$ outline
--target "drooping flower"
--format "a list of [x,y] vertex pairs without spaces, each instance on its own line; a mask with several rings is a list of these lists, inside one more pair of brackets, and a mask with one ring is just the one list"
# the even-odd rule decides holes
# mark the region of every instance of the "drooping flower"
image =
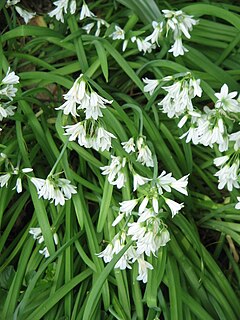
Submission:
[[237,95],[237,91],[231,92],[229,94],[229,90],[227,84],[224,84],[221,88],[220,93],[215,93],[215,95],[218,99],[216,103],[215,104],[215,108],[221,108],[226,111],[229,112],[240,112],[240,106],[239,102],[235,99],[234,99]]
[[26,10],[25,10],[18,6],[15,6],[16,11],[17,11],[22,18],[23,18],[25,23],[27,24],[36,14],[36,12],[30,12]]
[[229,141],[233,141],[235,142],[234,145],[234,150],[237,151],[240,149],[240,131],[233,133],[229,135]]
[[120,143],[123,145],[124,150],[128,153],[135,152],[135,146],[134,139],[132,136],[128,141]]
[[124,168],[126,164],[126,158],[123,158],[119,156],[115,156],[111,155],[111,162],[109,166],[100,167],[101,170],[103,175],[108,175],[108,180],[110,184],[115,185],[116,185],[118,189],[120,189],[125,185],[126,179],[125,175],[123,171]]
[[131,200],[127,200],[119,203],[120,205],[120,212],[122,212],[126,214],[127,215],[131,214],[131,213],[138,203],[138,199],[135,199]]
[[154,30],[152,33],[152,34],[145,38],[146,41],[151,41],[152,44],[157,43],[157,45],[159,45],[158,43],[158,39],[159,39],[163,32],[163,22],[159,22],[159,23],[155,21],[152,21],[152,26]]
[[172,214],[172,219],[184,206],[184,204],[182,203],[180,204],[177,202],[167,198],[165,198],[165,201],[166,203],[170,209]]
[[240,209],[240,197],[237,197],[238,202],[235,206],[235,209]]
[[14,85],[9,84],[11,85],[6,85],[5,87],[0,90],[0,95],[4,95],[9,99],[12,101],[16,94],[17,90],[18,89],[13,86]]
[[[32,227],[34,228],[30,228],[29,232],[33,237],[34,240],[38,240],[36,241],[40,244],[44,242],[45,241],[43,235],[42,236],[42,231],[40,227]],[[50,254],[47,247],[45,246],[43,249],[39,250],[39,253],[43,255],[44,255],[45,258],[47,258],[51,255]],[[53,239],[56,246],[58,243],[58,236],[56,232],[53,233]]]
[[69,0],[58,0],[52,3],[57,7],[48,13],[48,15],[51,17],[55,17],[57,20],[62,22],[63,24],[64,22],[64,13],[67,13],[68,5]]
[[140,255],[140,256],[141,257],[137,258],[138,266],[138,275],[137,280],[142,281],[144,282],[142,283],[147,283],[148,275],[148,269],[151,270],[153,269],[153,266],[148,262],[144,260],[144,255]]
[[156,46],[156,45],[149,42],[145,39],[140,38],[135,36],[133,36],[132,38],[131,36],[131,40],[134,44],[136,41],[137,46],[139,51],[142,52],[142,50],[144,54],[149,53],[153,52],[152,51]]
[[14,71],[10,72],[10,67],[9,67],[5,77],[2,79],[1,84],[9,85],[11,84],[13,85],[19,83],[19,76],[16,75]]
[[149,181],[151,180],[151,179],[144,177],[140,175],[135,172],[133,172],[133,191],[136,191],[137,190],[139,186],[141,186],[145,184]]
[[56,207],[59,204],[63,206],[64,205],[66,200],[71,199],[72,195],[77,193],[76,188],[75,186],[71,185],[69,179],[59,178],[57,174],[55,174],[55,175],[47,177],[47,179],[36,178],[34,177],[30,178],[31,182],[35,185],[39,198],[41,198],[41,197],[46,200],[51,200],[52,203],[53,201]]
[[151,96],[158,85],[159,84],[159,80],[144,78],[142,79],[143,81],[146,85],[144,87],[144,92],[149,92],[149,93]]
[[11,177],[11,173],[7,173],[5,174],[0,176],[0,186],[1,188],[8,185],[8,183]]
[[87,17],[95,17],[94,13],[90,11],[86,3],[84,2],[86,1],[84,1],[82,6],[80,14],[80,18],[78,19],[82,20]]
[[115,25],[115,31],[110,35],[108,36],[110,37],[114,40],[124,40],[125,38],[125,34],[124,30],[119,27],[120,26]]
[[148,167],[154,167],[153,159],[151,150],[150,150],[145,141],[145,138],[143,137],[139,137],[136,143],[137,147],[137,152],[138,156],[137,157],[137,161]]
[[238,181],[239,161],[240,160],[236,160],[232,165],[226,164],[217,172],[214,175],[218,177],[218,183],[219,181],[218,188],[218,189],[222,189],[226,186],[229,191],[232,191],[234,186],[234,188],[238,188],[240,187]]
[[0,121],[2,121],[4,117],[5,118],[9,116],[13,116],[14,115],[14,111],[16,108],[17,107],[8,104],[2,103],[4,104],[0,104]]
[[180,37],[176,39],[171,47],[168,51],[168,52],[172,52],[174,57],[178,57],[180,55],[184,55],[185,52],[188,52],[188,49],[184,47],[182,41],[182,37],[181,39]]

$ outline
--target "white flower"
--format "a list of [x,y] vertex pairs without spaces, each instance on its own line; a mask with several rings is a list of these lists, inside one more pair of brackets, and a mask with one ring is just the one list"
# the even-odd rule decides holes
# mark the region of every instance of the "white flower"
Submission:
[[113,257],[113,246],[111,242],[110,244],[108,244],[106,248],[102,251],[100,253],[96,254],[99,258],[103,258],[104,262],[107,263],[111,261]]
[[146,227],[145,224],[141,223],[142,222],[136,221],[138,222],[128,223],[128,230],[127,235],[132,236],[132,240],[136,240],[141,239],[144,235],[146,231]]
[[[44,242],[44,238],[42,234],[42,231],[40,227],[33,227],[35,228],[30,228],[29,233],[33,236],[34,240],[37,240],[39,244],[43,243]],[[45,256],[45,258],[49,257],[50,255],[48,250],[47,247],[45,247],[41,250],[39,250],[39,253]],[[54,242],[57,246],[58,242],[58,237],[56,233],[55,234],[54,232],[53,237]]]
[[85,111],[86,115],[86,119],[88,119],[92,118],[95,120],[99,119],[97,118],[103,116],[101,110],[102,108],[106,108],[105,104],[107,103],[110,104],[113,102],[103,98],[95,92],[91,92],[90,97],[89,103]]
[[222,157],[218,157],[213,160],[214,165],[218,167],[222,166],[224,164],[229,160],[229,156],[220,156]]
[[189,94],[193,96],[192,97],[198,96],[199,97],[203,96],[202,95],[202,89],[200,85],[200,81],[202,80],[198,79],[197,80],[193,78],[191,78],[189,82],[189,90],[193,92]]
[[88,35],[90,33],[95,24],[94,22],[90,23],[89,23],[82,27],[82,29],[86,31]]
[[70,199],[72,196],[72,194],[76,194],[77,193],[76,188],[76,186],[71,185],[71,181],[67,179],[63,178],[58,178],[57,183],[59,188],[60,186],[61,190],[63,193],[66,199]]
[[233,98],[237,96],[237,91],[231,92],[232,93],[227,92],[229,91],[227,84],[224,84],[221,88],[221,89],[220,93],[215,93],[215,95],[218,99],[214,106],[217,108],[221,108],[226,111],[229,112],[240,112],[240,106],[237,100],[233,99]]
[[71,198],[72,194],[76,194],[76,192],[75,187],[71,185],[69,180],[61,178],[58,178],[57,175],[53,175],[55,176],[48,177],[46,180],[32,177],[31,181],[35,186],[36,187],[39,198],[43,197],[43,199],[47,200],[51,200],[52,203],[53,201],[56,207],[58,204],[63,205],[65,204],[65,200],[67,200]]
[[130,40],[126,39],[123,41],[122,48],[123,53],[126,49],[129,41]]
[[5,104],[0,104],[0,121],[4,120],[2,119],[8,117],[8,116],[12,116],[14,115],[14,111],[12,111],[16,109],[16,107],[15,106],[9,105],[8,106]]
[[112,226],[115,226],[124,218],[125,214],[126,213],[123,213],[119,212],[118,215],[114,221],[113,220]]
[[29,233],[33,236],[34,240],[37,240],[40,245],[43,241],[44,243],[44,238],[42,234],[42,231],[40,227],[36,227],[34,228],[30,228]]
[[96,130],[95,134],[95,138],[93,140],[93,148],[98,151],[99,150],[101,150],[103,152],[105,150],[110,151],[108,150],[112,147],[111,142],[111,138],[116,138],[113,134],[109,132],[102,127],[98,127]]
[[185,195],[188,195],[188,193],[186,189],[188,183],[188,179],[189,175],[185,175],[187,176],[184,176],[178,180],[176,180],[170,183],[170,185],[172,188]]
[[66,0],[59,0],[52,3],[57,7],[50,12],[47,14],[51,17],[55,17],[57,20],[62,22],[63,24],[64,22],[64,18],[63,14],[66,13],[67,13],[68,3],[70,1]]
[[73,15],[76,11],[76,0],[71,0],[70,5],[70,14],[72,14]]
[[230,134],[229,139],[229,141],[235,141],[234,148],[235,151],[238,151],[240,148],[240,131]]
[[165,227],[161,232],[159,236],[158,236],[156,240],[157,244],[158,247],[165,246],[166,246],[167,242],[171,241],[170,240],[170,235],[167,229]]
[[10,72],[10,68],[9,67],[5,77],[2,79],[1,83],[6,85],[13,84],[11,85],[19,83],[19,78],[15,73],[14,71]]
[[133,191],[136,191],[138,187],[145,184],[149,181],[151,180],[151,179],[144,177],[134,172],[133,175]]
[[155,49],[156,46],[153,44],[152,44],[144,39],[138,38],[134,36],[134,37],[131,38],[132,43],[133,42],[136,42],[138,49],[140,52],[143,51],[145,55],[146,52],[150,53],[153,50],[151,49]]
[[155,234],[154,232],[149,230],[148,232],[147,230],[143,237],[138,239],[137,242],[137,254],[140,255],[143,253],[144,253],[148,256],[150,256],[152,252],[155,256],[155,253],[158,249],[155,242]]
[[12,189],[15,190],[16,188],[17,193],[21,193],[22,191],[22,181],[20,177],[18,177],[16,183],[15,187]]
[[238,180],[239,160],[238,160],[231,165],[227,164],[224,166],[217,172],[214,175],[218,177],[218,183],[219,181],[218,188],[219,190],[223,189],[227,184],[227,189],[230,191],[234,190],[233,189],[233,187],[238,188],[240,187],[238,181]]
[[194,96],[194,90],[192,86],[190,84],[190,79],[186,79],[181,81],[176,81],[176,82],[169,86],[162,87],[164,90],[168,92],[168,93],[163,100],[157,104],[162,106],[162,112],[167,113],[167,114],[169,118],[173,118],[175,116],[180,116],[187,111],[188,113],[193,112],[193,108],[192,99]]
[[79,122],[73,125],[68,125],[64,127],[66,130],[64,134],[65,135],[69,135],[69,141],[73,141],[77,139],[78,139],[78,142],[81,146],[85,144],[86,136],[86,130],[83,122]]
[[237,197],[238,202],[235,206],[235,209],[240,209],[240,197]]
[[47,248],[47,247],[43,247],[45,248],[43,250],[39,250],[39,253],[43,255],[44,255],[45,258],[47,258],[51,255],[50,254]]
[[172,219],[184,206],[184,204],[182,203],[180,204],[175,201],[174,201],[170,199],[165,198],[165,201],[166,203],[170,209],[172,214]]
[[126,164],[126,158],[117,157],[115,156],[111,156],[111,164],[108,166],[100,167],[101,170],[103,170],[102,173],[104,175],[108,175],[108,180],[110,184],[115,185],[116,185],[118,189],[122,188],[125,184],[126,178],[123,172],[124,171],[122,171]]
[[74,99],[76,103],[80,104],[82,101],[87,95],[88,98],[88,95],[86,91],[86,82],[84,79],[82,73],[75,81],[73,85],[70,89],[64,96],[64,98],[65,100]]
[[115,25],[115,31],[110,35],[109,36],[110,38],[111,36],[113,40],[117,40],[121,39],[124,40],[125,38],[125,34],[124,30],[119,27],[120,26]]
[[167,192],[171,192],[171,190],[170,186],[175,180],[176,179],[172,177],[172,173],[170,173],[166,174],[166,171],[163,171],[160,176],[158,176],[156,185],[157,183],[158,192],[159,194],[163,194],[163,189]]
[[7,0],[7,2],[5,6],[7,8],[10,6],[12,6],[20,2],[22,0]]
[[147,196],[145,197],[144,198],[139,207],[139,214],[140,214],[145,210],[147,206],[149,201],[149,197]]
[[[113,257],[114,254],[118,254],[124,246],[125,244],[126,236],[125,232],[121,232],[121,233],[116,234],[113,239],[103,251],[95,255],[99,256],[97,257],[103,258],[104,262],[107,263],[111,261]],[[128,268],[132,269],[129,263],[133,256],[133,248],[129,248],[120,259],[119,259],[114,268],[119,268],[122,270]]]
[[142,79],[143,81],[146,85],[144,87],[144,92],[149,92],[149,93],[151,96],[158,85],[159,84],[159,80],[144,78]]
[[84,1],[83,3],[80,14],[80,20],[82,20],[87,17],[95,17],[94,13],[90,11],[86,3]]
[[145,143],[143,137],[140,137],[137,141],[136,143],[138,151],[138,154],[137,161],[148,167],[154,167],[153,159],[152,157],[152,153],[148,146]]
[[174,38],[175,39],[183,34],[189,39],[191,37],[189,31],[192,31],[193,26],[197,24],[198,22],[197,20],[193,19],[193,16],[186,15],[182,10],[175,11],[171,10],[162,10],[162,11],[164,15],[167,20],[166,27],[167,25],[167,33],[169,29],[172,29]]
[[152,22],[152,26],[154,30],[152,33],[152,34],[145,38],[146,41],[149,41],[150,40],[152,44],[157,43],[158,45],[158,40],[161,35],[163,31],[163,22],[157,23],[159,22],[153,21]]
[[27,24],[36,14],[36,12],[29,12],[23,9],[18,6],[15,6],[16,11],[17,11],[22,18],[23,18],[25,23]]
[[157,214],[159,211],[158,199],[157,195],[156,195],[152,197],[152,207],[155,213]]
[[11,85],[7,85],[2,89],[0,91],[0,95],[4,95],[8,97],[11,100],[13,100],[13,97],[15,97],[17,91],[17,87],[16,89],[13,85],[9,84]]
[[206,106],[205,105],[204,110],[205,114],[198,120],[198,133],[199,141],[197,141],[205,146],[209,146],[212,148],[214,143],[218,144],[219,150],[221,152],[228,150],[229,137],[228,136],[227,132],[227,128],[223,120],[222,116],[219,112],[218,109],[211,109]]
[[132,136],[128,141],[120,143],[123,145],[123,149],[128,153],[135,152],[135,146],[134,139]]
[[1,188],[5,186],[7,187],[9,179],[11,178],[11,174],[10,173],[6,173],[6,174],[0,176],[0,186]]
[[95,35],[97,38],[100,34],[101,30],[101,26],[104,25],[107,27],[109,27],[109,25],[105,20],[101,19],[97,19],[97,28],[95,34]]
[[120,212],[124,212],[127,215],[131,214],[131,213],[135,207],[138,203],[138,199],[132,199],[134,200],[129,200],[118,203],[120,204]]
[[144,255],[142,255],[137,259],[138,265],[138,275],[137,280],[142,281],[144,282],[142,283],[147,283],[148,275],[148,269],[152,270],[153,268],[153,266],[148,262],[144,260]]
[[156,215],[156,214],[153,209],[154,208],[145,208],[145,210],[141,213],[137,214],[139,215],[138,222],[139,223],[143,222],[147,220],[152,217],[155,217]]
[[182,43],[182,38],[177,38],[174,43],[168,51],[168,52],[172,52],[174,57],[178,57],[180,55],[184,55],[185,52],[188,52],[188,49],[185,48]]
[[71,98],[69,99],[63,104],[59,107],[54,109],[59,110],[63,110],[63,113],[66,115],[70,114],[71,112],[72,116],[77,117],[78,115],[76,109],[77,107],[76,102],[74,98]]
[[[125,270],[126,268],[131,269],[130,261],[129,257],[130,258],[127,251],[123,254],[123,255],[118,261],[115,265],[114,268],[120,268],[120,270]],[[122,249],[124,246],[121,247],[121,248]]]

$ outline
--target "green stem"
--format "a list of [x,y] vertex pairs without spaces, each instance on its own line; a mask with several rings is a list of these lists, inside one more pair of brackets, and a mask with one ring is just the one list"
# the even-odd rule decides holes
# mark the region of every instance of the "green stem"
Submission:
[[69,141],[67,140],[64,144],[64,145],[55,163],[50,172],[48,176],[49,178],[52,174],[53,176],[54,170],[55,170],[63,155],[67,147]]
[[129,108],[131,108],[137,111],[139,115],[139,136],[142,136],[143,134],[143,116],[141,108],[136,105],[132,104],[125,104],[121,107],[124,109]]

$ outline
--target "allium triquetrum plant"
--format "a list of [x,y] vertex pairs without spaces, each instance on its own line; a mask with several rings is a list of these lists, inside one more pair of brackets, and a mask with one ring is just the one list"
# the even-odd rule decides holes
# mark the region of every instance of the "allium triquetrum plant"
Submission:
[[239,319],[240,274],[239,263],[240,230],[239,226],[240,188],[240,62],[240,11],[235,1],[203,1],[193,2],[145,0],[89,1],[64,0],[35,2],[19,0],[0,1],[1,46],[0,93],[0,291],[0,319],[36,320],[45,319],[97,320],[106,319],[142,320]]

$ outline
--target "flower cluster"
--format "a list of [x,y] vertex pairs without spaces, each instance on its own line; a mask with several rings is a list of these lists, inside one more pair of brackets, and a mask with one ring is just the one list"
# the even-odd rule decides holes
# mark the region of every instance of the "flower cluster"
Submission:
[[[129,158],[119,156],[115,156],[111,155],[111,163],[107,166],[101,167],[102,173],[103,175],[107,175],[109,183],[113,185],[116,185],[118,189],[120,189],[125,186],[125,182],[127,181],[126,170],[127,166],[131,173],[133,180],[133,191],[136,191],[137,188],[142,185],[151,180],[145,177],[144,177],[137,173],[133,166],[133,161]],[[152,153],[146,142],[146,138],[143,136],[139,136],[136,140],[136,145],[133,137],[127,141],[122,143],[124,150],[133,157],[135,156],[135,161],[136,161],[147,167],[152,167],[154,166]]]
[[8,187],[8,183],[14,178],[15,178],[15,185],[13,189],[14,191],[15,189],[17,193],[21,193],[22,191],[22,180],[25,174],[26,175],[28,173],[33,171],[33,169],[31,168],[24,168],[20,169],[19,166],[14,167],[12,163],[9,160],[7,156],[3,153],[0,154],[0,158],[5,164],[5,171],[3,172],[1,172],[0,179],[0,187]]
[[167,33],[171,30],[173,37],[174,42],[170,50],[168,51],[173,53],[174,57],[176,57],[180,55],[184,55],[184,51],[185,52],[189,51],[183,46],[182,41],[182,37],[183,35],[188,39],[192,38],[191,37],[189,32],[192,31],[194,24],[195,26],[198,22],[197,20],[193,19],[193,16],[190,16],[186,14],[181,10],[176,11],[168,10],[163,10],[164,17],[166,18],[166,29]]
[[71,185],[71,182],[67,179],[59,177],[60,173],[53,174],[49,174],[46,180],[44,179],[33,177],[29,177],[27,174],[34,171],[32,168],[20,168],[19,165],[15,166],[9,161],[8,156],[1,152],[0,157],[1,162],[4,162],[5,167],[5,171],[1,172],[0,179],[0,188],[7,187],[11,180],[15,178],[15,185],[13,188],[17,193],[21,193],[23,189],[22,185],[22,181],[25,176],[29,178],[31,182],[35,185],[39,197],[54,202],[55,206],[59,204],[63,206],[66,200],[70,199],[72,195],[77,193],[75,186]]
[[17,12],[23,19],[26,24],[35,16],[36,16],[36,12],[30,12],[17,5],[21,0],[7,0],[6,5],[5,4],[6,8],[7,8],[11,6],[15,6],[14,7]]
[[[188,175],[176,180],[171,173],[167,174],[164,170],[156,179],[147,179],[144,183],[144,187],[137,189],[138,197],[130,200],[124,201],[119,203],[120,206],[118,214],[112,225],[117,226],[123,220],[125,220],[124,227],[115,236],[103,251],[98,254],[107,263],[111,261],[114,255],[118,253],[130,239],[134,242],[114,267],[122,269],[131,268],[131,264],[137,261],[139,269],[139,274],[136,280],[142,280],[144,283],[147,282],[147,273],[148,269],[153,269],[153,266],[145,260],[145,254],[148,258],[153,254],[155,257],[160,247],[165,246],[170,239],[170,234],[166,225],[163,220],[167,213],[162,209],[169,209],[173,218],[183,207],[183,203],[179,203],[169,198],[166,194],[172,191],[173,189],[187,196]],[[136,216],[136,221],[133,220]]]
[[[79,20],[81,21],[87,18],[91,19],[92,21],[93,22],[88,23],[81,28],[86,31],[88,33],[92,32],[91,31],[95,26],[96,24],[95,36],[99,36],[101,31],[101,26],[104,26],[109,27],[109,24],[104,20],[100,18],[96,17],[96,16],[89,8],[85,1],[83,1],[80,12],[79,16]],[[50,17],[54,17],[57,18],[55,19],[64,23],[64,15],[67,14],[74,15],[77,11],[77,1],[75,0],[58,0],[53,3],[55,7],[52,11],[48,13]]]
[[13,116],[14,115],[14,111],[16,107],[12,105],[12,101],[16,94],[17,90],[18,89],[14,86],[19,83],[19,78],[15,73],[14,71],[10,72],[10,67],[7,72],[5,77],[1,80],[0,85],[0,121],[1,121],[9,116]]
[[104,128],[102,119],[103,115],[102,110],[106,108],[106,104],[111,104],[112,102],[98,95],[91,87],[89,83],[85,80],[83,75],[80,75],[75,81],[72,87],[64,96],[65,102],[55,110],[62,110],[65,115],[71,114],[74,118],[75,121],[78,116],[83,120],[72,125],[68,125],[64,127],[66,129],[65,134],[69,136],[69,140],[72,141],[77,140],[80,145],[86,148],[92,148],[98,151],[110,150],[111,146],[111,139],[116,137]]
[[54,202],[54,203],[56,207],[59,203],[62,207],[64,205],[66,200],[69,200],[72,196],[72,194],[77,194],[76,187],[70,184],[72,183],[67,179],[63,178],[59,178],[59,174],[55,174],[53,175],[49,175],[46,180],[44,179],[32,177],[31,181],[35,186],[36,187],[39,198],[43,197],[42,198],[49,201]]
[[173,53],[174,57],[181,55],[188,51],[183,45],[182,40],[183,34],[187,39],[191,39],[190,33],[195,25],[199,22],[192,17],[186,14],[181,10],[176,11],[170,10],[162,10],[164,18],[162,22],[152,21],[152,25],[153,31],[151,34],[144,38],[141,36],[139,36],[139,31],[135,32],[131,30],[127,35],[119,26],[115,25],[115,30],[110,36],[114,40],[123,40],[123,51],[125,51],[130,38],[132,43],[136,42],[138,50],[143,53],[150,52],[158,46],[160,46],[159,39],[166,38],[170,33],[173,40],[173,44],[169,50],[169,52]]
[[[214,164],[220,169],[214,174],[218,179],[218,187],[221,191],[225,186],[230,192],[235,188],[240,188],[240,161],[239,157],[240,137],[240,131],[233,132],[235,126],[233,125],[236,121],[240,112],[240,103],[237,91],[230,92],[226,83],[221,87],[220,92],[215,93],[215,99],[213,107],[205,106],[201,109],[193,106],[192,99],[196,97],[201,97],[202,93],[199,79],[195,80],[190,73],[173,76],[169,76],[159,80],[145,78],[143,81],[145,84],[144,91],[152,94],[159,85],[166,81],[175,80],[173,84],[169,86],[161,86],[168,94],[157,104],[161,106],[162,112],[167,114],[169,118],[181,118],[178,124],[179,129],[187,125],[189,127],[179,139],[185,138],[187,143],[191,142],[196,145],[199,144],[213,148],[215,144],[221,152],[226,152],[226,154],[214,159]],[[235,206],[238,208],[239,204]]]
[[63,24],[64,22],[64,12],[65,14],[67,13],[74,14],[76,11],[76,0],[58,0],[54,2],[53,3],[56,8],[53,9],[49,14],[50,17],[55,17],[57,20],[62,22]]
[[[30,228],[29,233],[32,235],[34,240],[37,240],[38,243],[41,244],[44,242],[44,238],[42,234],[42,231],[40,227],[33,227],[35,228]],[[44,255],[45,258],[47,258],[51,255],[50,254],[47,247],[45,246],[43,249],[39,250],[39,253],[43,255]],[[53,239],[56,246],[58,245],[58,236],[56,232],[53,235]]]

